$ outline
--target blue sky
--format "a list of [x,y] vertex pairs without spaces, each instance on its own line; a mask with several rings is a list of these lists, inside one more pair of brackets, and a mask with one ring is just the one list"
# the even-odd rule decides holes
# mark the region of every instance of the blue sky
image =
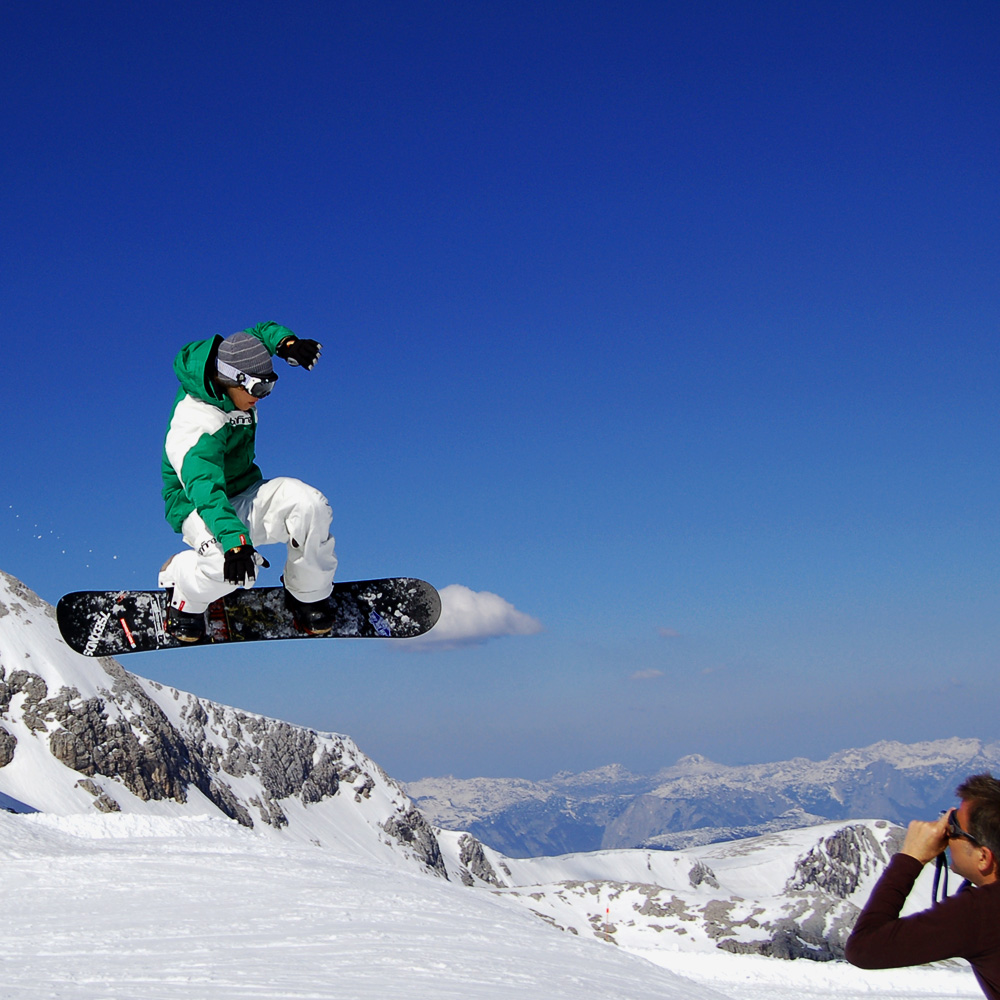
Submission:
[[127,661],[136,672],[240,707],[351,735],[393,775],[407,780],[434,774],[543,776],[618,761],[648,771],[693,751],[729,763],[825,754],[881,739],[998,738],[993,696],[1000,657],[997,338],[1000,309],[1000,5],[989,2],[704,2],[38,3],[4,5],[0,27],[13,43],[1,67],[0,278],[6,345],[0,565],[53,603],[66,590],[154,586],[158,567],[178,546],[158,497],[161,439],[175,389],[171,359],[184,342],[274,319],[326,347],[315,372],[288,370],[262,409],[257,452],[265,475],[295,475],[323,489],[334,508],[341,580],[408,574],[500,596],[544,630],[450,649],[401,650],[388,643],[302,643],[149,655]]

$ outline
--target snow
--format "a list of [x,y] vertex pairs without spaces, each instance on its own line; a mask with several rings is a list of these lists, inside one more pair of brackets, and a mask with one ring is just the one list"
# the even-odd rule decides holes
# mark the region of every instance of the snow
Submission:
[[698,983],[705,984],[735,1000],[857,1000],[937,1000],[945,998],[982,998],[983,994],[968,969],[923,968],[890,970],[875,972],[859,970],[845,963],[787,962],[756,956],[685,954],[666,954],[652,950],[634,952]]
[[515,903],[413,872],[296,843],[281,843],[223,820],[120,815],[51,817],[0,815],[0,862],[4,888],[0,919],[0,994],[6,999],[52,997],[86,1000],[174,1000],[272,998],[381,998],[402,991],[411,1000],[497,1000],[513,996],[551,1000],[603,997],[703,1000],[725,996],[592,939],[573,938],[550,928]]

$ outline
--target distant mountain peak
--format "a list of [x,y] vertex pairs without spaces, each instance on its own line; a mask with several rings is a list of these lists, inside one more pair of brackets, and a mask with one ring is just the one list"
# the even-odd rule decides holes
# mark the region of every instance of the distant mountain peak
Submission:
[[694,771],[701,771],[709,769],[715,770],[726,767],[726,765],[719,764],[702,755],[697,753],[693,753],[679,758],[673,767],[677,770]]

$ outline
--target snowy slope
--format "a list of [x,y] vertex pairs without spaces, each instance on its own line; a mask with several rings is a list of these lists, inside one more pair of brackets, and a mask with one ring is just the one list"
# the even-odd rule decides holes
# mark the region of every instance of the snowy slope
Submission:
[[513,903],[359,856],[343,856],[292,840],[282,842],[224,820],[122,815],[16,816],[0,813],[0,864],[4,887],[0,918],[0,995],[6,1000],[53,997],[75,1000],[290,1000],[324,998],[375,1000],[401,994],[412,1000],[498,1000],[515,996],[529,1000],[592,1000],[597,997],[643,1000],[712,1000],[724,995],[592,940],[573,939],[548,927]]

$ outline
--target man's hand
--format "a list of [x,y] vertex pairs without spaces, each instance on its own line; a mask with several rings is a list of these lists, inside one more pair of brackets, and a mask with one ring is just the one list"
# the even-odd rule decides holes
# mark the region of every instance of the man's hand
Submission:
[[291,365],[296,366],[300,365],[308,370],[312,369],[320,357],[322,345],[314,340],[288,337],[278,345],[275,353],[284,359]]
[[915,820],[910,822],[900,853],[906,854],[925,864],[935,858],[944,851],[948,844],[947,830],[948,826],[948,812],[932,822]]
[[257,565],[269,566],[267,562],[249,543],[227,550],[224,557],[224,578],[226,582],[238,587],[244,587],[252,585],[256,578]]

